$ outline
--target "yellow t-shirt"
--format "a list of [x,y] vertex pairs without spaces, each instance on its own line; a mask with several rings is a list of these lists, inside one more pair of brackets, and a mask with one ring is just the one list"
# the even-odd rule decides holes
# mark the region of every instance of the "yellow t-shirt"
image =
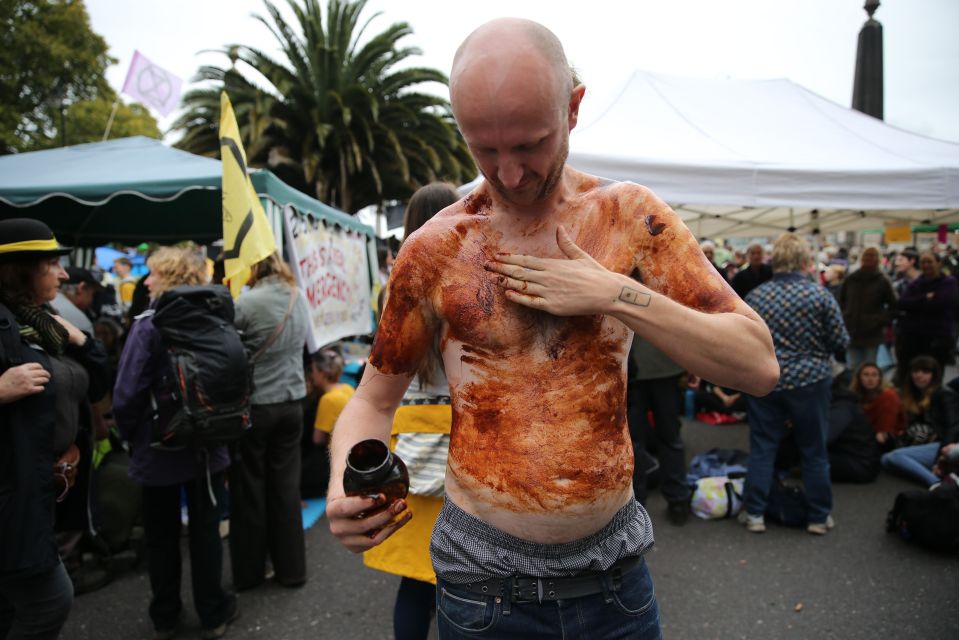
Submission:
[[343,383],[338,385],[320,397],[314,425],[314,429],[328,433],[332,433],[335,423],[343,409],[354,393],[353,387],[348,384]]
[[121,304],[130,305],[132,302],[134,293],[136,286],[136,281],[122,281],[118,287],[118,293]]

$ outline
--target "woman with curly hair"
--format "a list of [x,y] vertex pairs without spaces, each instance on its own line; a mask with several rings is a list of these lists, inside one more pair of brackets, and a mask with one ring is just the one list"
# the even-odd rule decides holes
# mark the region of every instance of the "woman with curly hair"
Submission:
[[151,308],[137,317],[130,330],[119,364],[113,402],[114,417],[121,434],[131,445],[130,477],[143,486],[143,516],[152,596],[149,611],[157,639],[172,638],[177,634],[182,605],[180,595],[181,569],[180,543],[181,531],[181,493],[186,495],[189,518],[189,549],[194,602],[203,628],[201,638],[220,638],[237,612],[236,598],[222,587],[222,547],[219,529],[225,486],[224,473],[229,464],[226,447],[215,447],[205,450],[190,447],[174,450],[152,446],[153,434],[175,414],[177,401],[165,381],[172,376],[171,365],[160,333],[154,324],[153,307],[163,293],[178,286],[206,284],[207,276],[204,261],[191,249],[164,247],[152,254],[148,261],[150,272],[145,282],[150,292]]

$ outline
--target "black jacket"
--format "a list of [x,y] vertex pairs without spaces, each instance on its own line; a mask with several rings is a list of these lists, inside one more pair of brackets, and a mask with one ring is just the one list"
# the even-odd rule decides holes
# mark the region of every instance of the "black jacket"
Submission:
[[763,263],[758,269],[748,266],[736,273],[732,280],[732,287],[741,298],[745,298],[748,293],[753,289],[767,281],[771,280],[773,274],[771,265]]
[[[59,558],[54,537],[54,516],[55,498],[52,466],[55,461],[53,440],[56,423],[55,398],[56,386],[52,379],[42,392],[8,404],[0,404],[0,580],[44,571],[58,565]],[[30,346],[20,338],[19,328],[13,315],[4,305],[0,306],[0,373],[13,366],[34,361],[50,371],[50,360],[46,353]],[[89,374],[88,399],[97,399],[105,394],[109,384],[106,357],[102,344],[90,337],[82,348],[69,347],[66,354],[81,363]]]
[[850,347],[857,348],[877,346],[884,341],[884,329],[894,316],[896,301],[894,290],[888,278],[879,270],[867,272],[860,269],[849,275],[842,283],[838,299],[846,326],[850,336]]
[[939,441],[946,443],[954,441],[957,437],[956,431],[959,406],[959,400],[954,391],[947,387],[939,387],[932,395],[929,408],[917,416],[906,414],[906,426],[915,423],[924,423],[930,426],[936,433]]

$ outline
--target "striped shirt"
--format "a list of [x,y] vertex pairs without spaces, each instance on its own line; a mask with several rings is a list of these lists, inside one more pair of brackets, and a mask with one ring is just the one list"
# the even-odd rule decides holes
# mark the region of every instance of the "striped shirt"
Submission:
[[752,290],[744,299],[765,321],[772,335],[775,351],[781,372],[775,391],[794,389],[812,384],[832,376],[830,356],[847,347],[849,338],[838,304],[832,294],[800,273],[774,273],[773,279]]

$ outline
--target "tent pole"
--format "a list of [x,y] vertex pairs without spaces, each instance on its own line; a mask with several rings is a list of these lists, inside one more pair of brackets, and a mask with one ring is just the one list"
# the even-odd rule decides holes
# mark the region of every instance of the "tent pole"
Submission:
[[117,112],[120,99],[119,95],[117,95],[112,107],[110,115],[108,119],[102,141],[106,141],[107,140],[113,124],[115,116]]

